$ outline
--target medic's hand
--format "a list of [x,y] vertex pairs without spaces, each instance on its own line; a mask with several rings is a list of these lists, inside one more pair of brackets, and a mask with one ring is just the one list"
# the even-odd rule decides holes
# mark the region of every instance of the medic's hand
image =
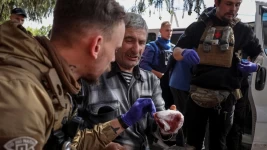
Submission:
[[241,72],[245,73],[249,73],[256,72],[258,68],[258,65],[255,63],[253,63],[249,61],[245,60],[240,60],[242,61],[238,64],[238,68]]
[[124,114],[121,115],[121,118],[124,123],[129,126],[131,126],[141,119],[145,114],[150,113],[152,117],[156,110],[155,106],[151,98],[138,98],[132,106],[129,111]]
[[180,54],[183,56],[183,60],[187,63],[191,65],[195,65],[199,64],[200,60],[200,59],[197,53],[194,49],[184,49],[184,51]]

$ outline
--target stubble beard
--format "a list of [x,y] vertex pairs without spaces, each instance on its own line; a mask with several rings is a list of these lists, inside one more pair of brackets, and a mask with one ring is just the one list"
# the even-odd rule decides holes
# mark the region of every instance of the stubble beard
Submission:
[[222,21],[229,23],[230,23],[236,18],[234,17],[230,18],[222,17]]
[[94,84],[98,85],[99,83],[99,78],[95,78],[89,77],[89,74],[87,77],[83,78],[87,83],[91,85],[96,85]]
[[[100,81],[99,83],[99,77],[93,77],[93,75],[89,74],[83,79],[86,80],[88,84],[95,85],[99,85]],[[111,68],[111,64],[109,64],[109,65],[105,71],[106,72],[110,72]],[[102,75],[101,73],[100,77]]]
[[228,14],[224,14],[226,15],[222,17],[222,20],[229,23],[231,22],[235,19],[237,15],[233,16],[230,18],[224,17]]

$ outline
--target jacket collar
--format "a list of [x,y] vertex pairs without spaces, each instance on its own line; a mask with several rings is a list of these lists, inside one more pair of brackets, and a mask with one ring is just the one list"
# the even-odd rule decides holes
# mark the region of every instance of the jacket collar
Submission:
[[[111,72],[110,70],[107,74],[107,78],[109,78],[116,75],[121,73],[121,70],[118,65],[117,62],[112,62],[111,65]],[[144,81],[142,75],[141,75],[139,66],[138,65],[134,67],[133,70],[133,75],[136,80]]]
[[226,26],[230,24],[230,22],[228,22],[221,20],[215,15],[213,15],[212,18],[213,24],[216,26]]

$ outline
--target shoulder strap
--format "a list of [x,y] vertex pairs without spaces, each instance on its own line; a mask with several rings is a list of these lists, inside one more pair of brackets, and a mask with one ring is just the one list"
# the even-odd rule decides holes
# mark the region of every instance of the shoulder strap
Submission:
[[167,70],[172,70],[174,66],[176,63],[176,61],[174,57],[173,56],[172,54],[169,59],[169,61],[167,66]]
[[213,7],[210,11],[209,9],[203,11],[203,13],[199,16],[198,21],[201,21],[205,23],[206,24],[210,21],[210,17],[214,14],[215,14],[216,10],[215,6],[214,9]]
[[155,42],[159,49],[163,51],[164,50],[165,50],[160,44],[157,40],[156,42]]
[[241,21],[241,20],[242,19],[237,18],[233,19],[233,20],[230,24],[231,27],[233,28],[237,23]]
[[148,45],[152,46],[156,51],[158,48],[160,49],[160,47],[159,48],[157,44],[156,41],[151,41],[153,42],[149,42]]

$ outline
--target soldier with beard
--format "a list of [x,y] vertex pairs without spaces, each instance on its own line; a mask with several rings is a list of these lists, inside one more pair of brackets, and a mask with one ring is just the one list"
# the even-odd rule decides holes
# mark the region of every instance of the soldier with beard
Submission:
[[201,16],[198,22],[192,23],[186,30],[179,40],[173,54],[174,58],[178,61],[182,60],[191,65],[193,65],[193,74],[190,86],[190,92],[185,114],[185,119],[187,131],[187,144],[193,146],[198,150],[201,150],[203,143],[207,121],[209,120],[209,135],[210,133],[209,149],[214,150],[223,150],[227,149],[226,144],[226,137],[233,123],[233,115],[236,101],[242,97],[240,89],[241,85],[241,79],[249,73],[256,72],[260,67],[258,64],[241,59],[243,53],[247,55],[254,60],[263,51],[258,41],[250,27],[246,24],[242,23],[236,16],[242,1],[243,0],[215,0],[215,8]]

